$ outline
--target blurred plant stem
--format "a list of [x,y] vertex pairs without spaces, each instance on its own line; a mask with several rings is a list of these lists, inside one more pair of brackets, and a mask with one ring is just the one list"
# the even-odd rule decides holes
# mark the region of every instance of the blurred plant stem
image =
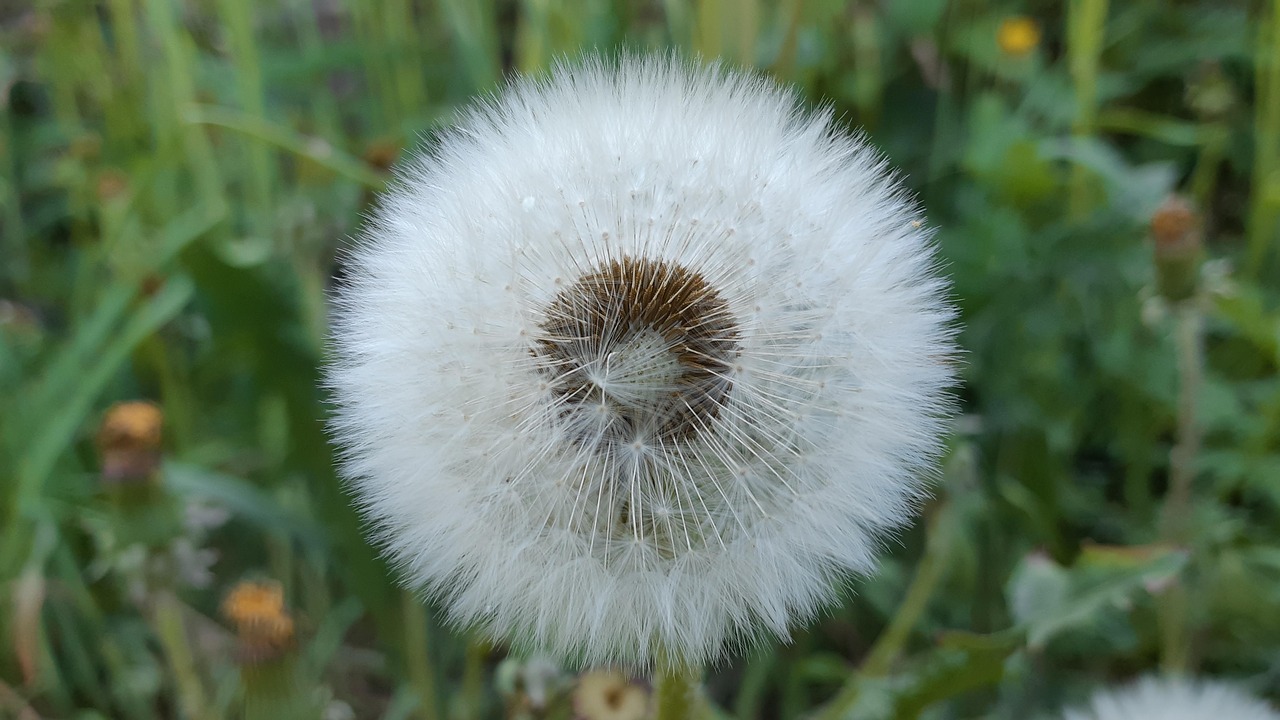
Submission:
[[[1179,382],[1177,417],[1177,442],[1170,454],[1169,486],[1163,510],[1161,536],[1164,542],[1183,548],[1192,544],[1191,502],[1196,461],[1200,446],[1200,430],[1197,420],[1197,399],[1203,384],[1204,363],[1202,330],[1203,320],[1200,299],[1199,294],[1176,305],[1176,347]],[[1188,587],[1180,578],[1162,594],[1159,616],[1161,627],[1161,669],[1170,674],[1182,674],[1190,670],[1191,642]]]
[[813,715],[815,720],[842,720],[849,716],[859,697],[864,679],[883,676],[889,673],[895,660],[899,657],[913,629],[926,609],[944,574],[949,548],[941,531],[943,517],[950,506],[945,500],[929,514],[925,552],[919,561],[905,595],[895,614],[867,654],[858,670],[848,679],[835,697]]
[[423,720],[437,720],[440,716],[440,704],[437,692],[433,666],[430,659],[429,646],[429,639],[425,607],[412,592],[401,590],[401,596],[405,642],[404,647],[406,671],[411,685],[419,700],[417,716]]
[[1277,221],[1280,217],[1280,0],[1273,0],[1269,17],[1262,20],[1256,61],[1254,157],[1252,190],[1247,233],[1248,239],[1247,270],[1251,275],[1260,276],[1267,262],[1268,250],[1277,238]]
[[[1078,139],[1090,137],[1095,131],[1098,113],[1098,82],[1099,62],[1104,42],[1109,0],[1070,0],[1067,12],[1067,52],[1076,101],[1076,114],[1072,129],[1073,136]],[[1078,163],[1073,166],[1068,207],[1071,217],[1078,219],[1087,213],[1089,205],[1089,173],[1084,166]]]
[[656,713],[655,720],[685,720],[700,716],[697,698],[700,677],[700,670],[686,663],[671,657],[666,652],[660,652],[656,665],[654,680],[654,689],[656,701]]
[[467,645],[465,653],[465,661],[462,683],[462,717],[469,719],[482,717],[484,703],[485,679],[485,663],[490,651],[489,643],[478,638],[473,638]]
[[152,593],[152,606],[153,622],[171,672],[176,684],[184,716],[193,720],[216,720],[207,704],[202,682],[196,670],[194,656],[188,642],[181,602],[171,590],[161,589]]

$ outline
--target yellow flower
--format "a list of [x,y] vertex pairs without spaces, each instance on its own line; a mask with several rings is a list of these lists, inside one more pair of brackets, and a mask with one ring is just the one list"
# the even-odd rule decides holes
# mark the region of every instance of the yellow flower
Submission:
[[1001,24],[997,32],[997,42],[1003,53],[1012,57],[1024,57],[1033,51],[1039,44],[1041,37],[1040,25],[1034,19],[1024,16],[1014,16],[1005,19]]
[[244,581],[235,586],[223,601],[221,608],[223,616],[235,626],[242,662],[257,663],[275,658],[292,646],[294,635],[294,621],[284,607],[283,590],[279,583]]
[[97,436],[97,442],[101,457],[103,479],[109,482],[126,482],[149,478],[159,465],[163,417],[161,409],[153,403],[141,401],[115,403],[105,414]]

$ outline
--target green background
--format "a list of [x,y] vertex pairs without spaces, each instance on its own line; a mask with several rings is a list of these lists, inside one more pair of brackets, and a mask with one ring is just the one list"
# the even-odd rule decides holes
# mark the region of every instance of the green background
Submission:
[[[1261,697],[1280,695],[1280,2],[873,0],[489,0],[288,0],[0,1],[0,718],[317,717],[457,718],[518,716],[523,662],[439,624],[436,610],[400,590],[371,550],[334,474],[318,380],[335,257],[388,177],[387,166],[512,72],[543,72],[556,57],[588,50],[677,50],[753,67],[799,87],[812,104],[826,103],[888,155],[925,206],[964,317],[962,409],[934,504],[887,554],[879,575],[852,583],[842,605],[781,643],[732,655],[705,676],[714,711],[738,717],[1047,718],[1099,687],[1161,670],[1235,679]],[[217,609],[230,587],[243,579],[278,580],[298,628],[285,692],[238,666],[234,634]],[[110,403],[145,397],[165,411],[164,462],[155,492],[139,500],[105,490],[94,435]],[[1149,225],[1162,200],[1177,191],[1195,202],[1205,250],[1194,297],[1176,304],[1160,296]],[[1025,15],[1040,33],[1026,53],[1000,47],[1001,24]],[[548,716],[568,714],[572,672],[553,681]]]

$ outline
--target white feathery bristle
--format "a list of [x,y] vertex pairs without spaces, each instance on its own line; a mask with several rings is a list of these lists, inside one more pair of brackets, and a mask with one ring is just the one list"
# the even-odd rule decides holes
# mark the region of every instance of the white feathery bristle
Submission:
[[1087,706],[1066,712],[1063,720],[1280,720],[1280,714],[1264,702],[1231,685],[1216,681],[1173,678],[1145,677],[1127,686],[1099,691],[1090,700]]
[[918,210],[874,150],[834,126],[829,113],[805,113],[795,95],[760,77],[668,59],[632,58],[561,66],[546,80],[521,80],[465,114],[431,149],[404,167],[350,256],[351,278],[337,294],[329,381],[338,404],[333,430],[353,493],[407,582],[438,598],[452,620],[522,646],[541,648],[574,662],[648,665],[659,652],[698,665],[763,637],[782,637],[833,601],[849,574],[870,572],[885,537],[911,520],[923,498],[946,431],[955,364],[953,312]]

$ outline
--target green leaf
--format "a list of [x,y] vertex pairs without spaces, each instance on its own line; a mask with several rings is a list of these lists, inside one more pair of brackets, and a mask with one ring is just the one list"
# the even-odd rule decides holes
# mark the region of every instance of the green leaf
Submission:
[[1087,547],[1071,568],[1062,567],[1046,556],[1038,553],[1030,555],[1014,570],[1007,588],[1008,602],[1014,613],[1018,628],[1026,633],[1028,645],[1034,649],[1042,648],[1057,635],[1081,628],[1097,621],[1104,610],[1127,607],[1138,594],[1166,583],[1179,573],[1187,562],[1186,553],[1164,547],[1115,548],[1100,546]]

